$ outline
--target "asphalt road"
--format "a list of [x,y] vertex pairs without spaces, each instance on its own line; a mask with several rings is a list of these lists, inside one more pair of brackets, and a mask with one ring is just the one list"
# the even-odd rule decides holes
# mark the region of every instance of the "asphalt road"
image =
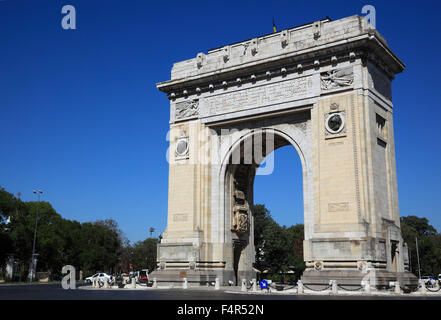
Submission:
[[0,300],[200,300],[304,300],[390,300],[405,300],[409,299],[414,300],[441,300],[441,295],[437,297],[426,297],[396,296],[384,297],[362,296],[354,296],[350,297],[346,296],[314,295],[305,295],[257,294],[251,294],[231,293],[220,290],[208,289],[169,289],[147,290],[129,290],[125,289],[103,290],[85,290],[81,289],[71,290],[64,290],[60,284],[35,284],[31,285],[0,285]]

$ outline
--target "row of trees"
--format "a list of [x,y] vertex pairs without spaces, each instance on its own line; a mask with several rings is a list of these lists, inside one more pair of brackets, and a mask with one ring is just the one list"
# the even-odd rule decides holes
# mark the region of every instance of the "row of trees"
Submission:
[[38,206],[38,219],[37,238],[35,251],[38,256],[37,271],[50,271],[52,279],[60,279],[62,266],[69,264],[75,266],[77,271],[82,270],[84,275],[89,275],[98,271],[112,273],[116,273],[121,268],[127,272],[130,264],[135,268],[154,268],[156,263],[156,247],[157,239],[150,238],[131,245],[118,226],[117,222],[111,219],[82,223],[62,218],[54,209],[49,202],[22,202],[1,187],[0,192],[0,266],[5,265],[6,260],[10,255],[14,255],[15,265],[15,275],[18,280],[26,279],[30,265],[37,208]]
[[[121,269],[125,272],[129,271],[129,264],[136,270],[145,269],[154,270],[156,266],[156,256],[158,239],[152,237],[154,229],[150,228],[150,238],[131,244],[119,228],[117,222],[111,219],[82,223],[62,218],[54,209],[49,202],[22,202],[10,193],[0,187],[0,266],[4,265],[8,256],[13,255],[15,260],[16,277],[26,279],[31,257],[37,206],[38,208],[38,223],[36,249],[38,256],[37,270],[42,271],[50,271],[53,278],[59,278],[63,265],[72,264],[86,276],[98,271],[116,273]],[[256,250],[256,268],[262,271],[267,270],[273,274],[285,273],[294,269],[296,279],[300,276],[305,268],[303,257],[304,225],[300,224],[288,227],[279,225],[271,216],[270,211],[263,205],[255,205],[253,209],[254,215],[254,242]],[[421,275],[436,275],[441,273],[441,236],[427,219],[414,216],[401,217],[401,228],[404,241],[408,243],[411,271],[418,276],[418,265],[416,245],[416,237],[418,241]]]

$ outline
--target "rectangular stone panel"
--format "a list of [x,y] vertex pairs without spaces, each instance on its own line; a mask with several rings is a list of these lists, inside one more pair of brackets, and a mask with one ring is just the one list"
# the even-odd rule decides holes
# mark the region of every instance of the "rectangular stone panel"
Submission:
[[173,221],[176,222],[183,222],[188,220],[188,215],[186,214],[173,214]]
[[390,100],[392,100],[391,89],[391,82],[389,78],[382,72],[370,62],[367,63],[368,69],[368,84],[370,89],[374,89],[375,90],[386,98]]
[[254,87],[208,97],[204,99],[203,109],[200,111],[202,117],[206,117],[216,115],[248,109],[275,103],[282,100],[292,98],[299,98],[310,94],[313,85],[312,76],[303,77]]
[[311,249],[313,259],[317,258],[321,260],[325,260],[329,259],[331,260],[348,259],[352,258],[351,249],[351,243],[346,240],[340,241],[336,240],[334,241],[313,241]]
[[195,261],[195,252],[192,244],[190,243],[188,244],[158,244],[158,261]]
[[329,203],[328,206],[328,212],[335,212],[348,211],[349,209],[349,203],[347,202],[343,202],[341,203]]

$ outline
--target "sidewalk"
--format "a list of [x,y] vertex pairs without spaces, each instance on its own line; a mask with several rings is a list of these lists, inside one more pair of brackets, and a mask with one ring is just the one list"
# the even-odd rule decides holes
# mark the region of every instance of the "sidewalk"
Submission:
[[86,286],[78,287],[78,289],[87,290],[147,290],[151,291],[160,290],[178,290],[201,291],[218,291],[228,293],[251,295],[298,295],[321,296],[327,295],[340,296],[381,296],[385,297],[387,296],[420,297],[424,296],[431,297],[441,297],[441,291],[435,292],[431,292],[427,291],[424,295],[420,292],[405,293],[397,294],[392,291],[382,291],[372,290],[370,294],[366,294],[363,290],[355,291],[346,291],[342,289],[338,290],[337,294],[333,293],[331,289],[329,289],[322,291],[315,291],[307,289],[304,289],[304,293],[300,294],[297,291],[297,287],[288,290],[278,291],[272,287],[269,291],[258,288],[256,292],[249,289],[243,292],[240,286],[222,286],[218,289],[215,289],[214,286],[190,286],[184,290],[182,286],[159,286],[155,288],[137,284],[135,289],[131,284],[127,284],[124,288],[119,288],[115,286],[108,288],[103,288],[105,287],[98,288],[90,286]]

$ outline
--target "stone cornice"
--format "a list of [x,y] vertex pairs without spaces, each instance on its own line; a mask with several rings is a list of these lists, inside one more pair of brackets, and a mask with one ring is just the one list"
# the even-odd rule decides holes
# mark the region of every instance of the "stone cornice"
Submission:
[[[340,38],[335,41],[330,41],[304,49],[292,51],[275,50],[275,54],[261,59],[256,58],[244,59],[243,63],[238,63],[208,72],[203,72],[163,82],[157,84],[158,89],[168,94],[170,99],[214,90],[256,81],[261,79],[273,77],[295,72],[300,72],[313,68],[318,69],[323,66],[330,65],[336,65],[341,62],[349,60],[361,59],[365,61],[370,60],[382,70],[392,80],[394,75],[403,71],[405,67],[403,62],[389,49],[385,41],[377,31],[371,28],[362,28],[363,33],[347,38]],[[187,61],[198,63],[196,58]]]

